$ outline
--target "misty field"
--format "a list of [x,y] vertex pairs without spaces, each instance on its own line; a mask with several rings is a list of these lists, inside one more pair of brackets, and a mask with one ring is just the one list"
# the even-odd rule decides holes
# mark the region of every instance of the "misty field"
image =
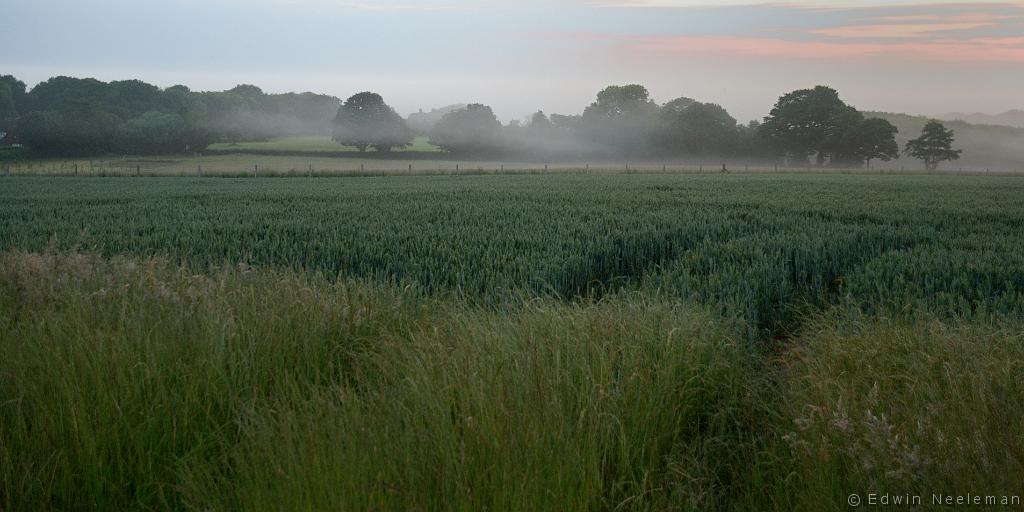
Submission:
[[[265,141],[250,141],[234,143],[216,143],[209,146],[209,150],[235,152],[239,151],[268,152],[280,151],[317,153],[348,152],[356,152],[357,148],[350,146],[343,146],[328,136],[305,135],[301,136],[273,137]],[[412,152],[421,152],[436,153],[442,150],[438,147],[429,143],[429,137],[417,135],[409,146],[402,148],[397,148],[390,150],[395,153]]]
[[389,510],[841,510],[853,493],[933,494],[1024,495],[1024,194],[1024,180],[1006,177],[809,175],[540,174],[277,179],[21,177],[0,180],[0,371],[0,509]]
[[525,159],[524,155],[488,156],[454,155],[442,152],[423,136],[415,137],[409,147],[382,154],[372,150],[361,154],[354,147],[341,145],[326,136],[287,136],[270,138],[264,141],[212,144],[204,154],[178,154],[159,156],[114,156],[91,158],[0,158],[0,176],[121,177],[352,177],[427,175],[562,174],[722,174],[723,164],[729,174],[887,174],[918,175],[925,174],[1018,176],[1021,172],[1006,170],[998,171],[975,168],[946,167],[934,172],[926,172],[919,162],[907,160],[874,163],[869,168],[853,165],[848,167],[807,165],[787,167],[775,163],[741,158],[701,157],[643,157],[597,158]]

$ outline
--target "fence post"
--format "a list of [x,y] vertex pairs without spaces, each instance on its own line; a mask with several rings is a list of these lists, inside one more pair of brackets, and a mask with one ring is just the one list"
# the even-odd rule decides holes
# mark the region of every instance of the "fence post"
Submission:
[[142,166],[138,165],[137,166],[136,172],[137,171],[136,175],[137,177],[141,176],[141,167]]
[[309,177],[312,177],[313,171],[313,169],[312,164],[309,164],[308,167],[308,173]]
[[549,168],[548,164],[544,164],[546,165],[544,167],[545,173],[547,173],[549,172]]
[[456,164],[456,169],[455,167],[456,173],[458,173],[460,168],[459,164]]
[[258,173],[258,164],[254,164],[254,178],[256,178]]
[[502,164],[500,164],[500,172],[504,173],[504,165]]
[[77,178],[78,174],[78,166],[77,161],[74,165],[74,174]]

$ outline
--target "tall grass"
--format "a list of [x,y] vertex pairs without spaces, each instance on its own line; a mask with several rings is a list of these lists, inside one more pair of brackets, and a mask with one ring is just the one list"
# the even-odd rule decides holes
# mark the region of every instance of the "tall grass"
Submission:
[[305,274],[235,268],[200,276],[160,260],[105,259],[80,255],[7,253],[0,260],[0,468],[2,509],[80,509],[325,510],[636,509],[722,506],[739,476],[737,469],[758,413],[751,356],[732,339],[735,328],[694,307],[648,302],[636,295],[574,305],[536,300],[501,313],[418,297],[411,291],[347,281],[333,282]]
[[932,493],[1024,495],[1024,330],[1016,320],[949,322],[902,316],[894,320],[846,312],[810,317],[775,353],[752,353],[745,342],[745,328],[697,307],[652,294],[615,292],[598,301],[529,300],[497,310],[421,295],[412,289],[289,271],[235,267],[199,274],[165,260],[50,253],[0,253],[0,510],[841,510],[851,493],[921,494],[927,506]]
[[855,493],[865,499],[868,493],[919,496],[925,506],[932,505],[932,494],[993,496],[1024,495],[1024,331],[1020,323],[952,324],[926,320],[909,321],[823,316],[810,323],[802,340],[785,355],[779,439],[783,454],[774,480],[783,485],[774,491],[778,508],[794,510],[846,509],[847,496]]

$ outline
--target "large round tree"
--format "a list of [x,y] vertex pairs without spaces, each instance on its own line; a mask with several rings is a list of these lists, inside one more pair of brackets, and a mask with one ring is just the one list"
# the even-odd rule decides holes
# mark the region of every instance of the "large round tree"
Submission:
[[596,101],[587,107],[582,114],[579,125],[580,132],[591,141],[603,147],[605,151],[619,155],[632,154],[642,154],[648,150],[659,109],[658,105],[651,99],[646,87],[636,84],[621,86],[608,86],[597,94]]
[[334,140],[343,145],[353,146],[364,152],[369,146],[381,152],[389,151],[393,148],[407,147],[414,136],[402,117],[386,104],[380,95],[372,92],[362,92],[348,98],[340,108],[334,122]]
[[880,118],[869,118],[853,126],[844,134],[839,155],[840,159],[870,167],[872,160],[878,159],[887,161],[897,158],[899,154],[899,147],[895,139],[899,129],[888,121]]
[[668,154],[707,155],[726,155],[735,150],[738,141],[737,122],[724,108],[716,104],[699,102],[689,98],[682,97],[665,104],[659,114],[656,135],[656,141],[660,149]]
[[777,151],[789,157],[804,159],[811,155],[816,155],[818,164],[823,164],[841,150],[843,136],[849,129],[862,121],[863,117],[858,111],[841,100],[836,90],[823,86],[818,86],[812,89],[804,89],[791,92],[780,98],[760,128],[761,132],[770,141]]
[[437,123],[431,133],[430,138],[431,143],[453,153],[470,154],[482,154],[495,152],[501,150],[501,125],[490,107],[482,104],[471,104],[463,108],[448,113]]

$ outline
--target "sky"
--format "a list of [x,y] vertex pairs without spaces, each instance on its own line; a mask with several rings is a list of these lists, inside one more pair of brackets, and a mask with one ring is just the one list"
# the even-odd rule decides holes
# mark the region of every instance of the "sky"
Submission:
[[164,87],[182,83],[196,90],[224,90],[241,83],[255,84],[268,92],[311,91],[345,97],[367,89],[379,93],[402,114],[457,103],[481,102],[490,105],[502,120],[523,119],[536,110],[566,114],[580,113],[606,84],[645,84],[658,103],[683,96],[720,104],[742,122],[764,117],[779,96],[789,91],[821,84],[835,87],[846,101],[860,109],[935,115],[950,112],[999,112],[1024,106],[1024,2],[821,0],[777,2],[681,0],[29,0],[0,0],[0,31],[8,44],[0,56],[0,74],[13,74],[31,86],[56,74],[106,80],[137,78]]

